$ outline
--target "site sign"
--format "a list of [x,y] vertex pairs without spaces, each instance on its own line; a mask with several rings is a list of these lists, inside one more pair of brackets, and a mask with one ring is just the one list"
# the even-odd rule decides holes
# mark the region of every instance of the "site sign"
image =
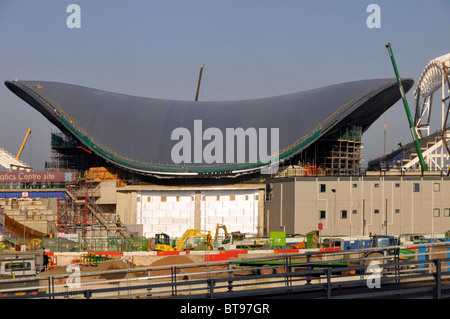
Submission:
[[22,171],[20,172],[0,172],[0,183],[31,183],[35,182],[40,183],[65,182],[72,182],[75,176],[73,172],[28,172]]

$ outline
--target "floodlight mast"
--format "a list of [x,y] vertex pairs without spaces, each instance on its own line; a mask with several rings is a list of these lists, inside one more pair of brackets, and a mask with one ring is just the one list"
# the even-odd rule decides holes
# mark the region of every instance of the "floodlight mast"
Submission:
[[413,137],[414,142],[419,159],[419,161],[422,171],[427,171],[428,168],[424,160],[419,141],[411,115],[407,100],[405,96],[404,90],[401,81],[397,67],[390,42],[385,45],[388,50],[394,70],[401,95],[408,120],[411,133]]

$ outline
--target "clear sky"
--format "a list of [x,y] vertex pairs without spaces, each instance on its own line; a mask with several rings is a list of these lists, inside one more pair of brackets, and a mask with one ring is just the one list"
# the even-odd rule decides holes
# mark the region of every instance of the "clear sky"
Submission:
[[[446,0],[228,0],[19,0],[0,0],[0,73],[2,82],[16,79],[64,82],[134,95],[169,99],[194,100],[200,65],[205,66],[199,100],[230,100],[265,97],[300,91],[348,81],[376,78],[394,78],[394,72],[384,44],[391,42],[401,77],[417,80],[426,64],[432,59],[450,52],[448,16],[450,12],[450,1]],[[15,155],[29,127],[33,131],[21,158],[37,170],[43,170],[45,161],[50,160],[50,133],[57,130],[43,116],[17,97],[2,84],[0,88],[0,146]],[[363,135],[363,156],[366,161],[382,155],[384,146],[384,124],[387,124],[387,151],[395,149],[399,142],[406,143],[412,140],[403,106],[400,100]],[[68,28],[66,21],[71,13],[65,11],[72,2],[80,6],[81,28]],[[368,28],[366,21],[371,14],[365,10],[372,3],[380,5],[381,28]],[[414,116],[413,86],[406,96]],[[432,131],[439,129],[440,114],[433,123]]]

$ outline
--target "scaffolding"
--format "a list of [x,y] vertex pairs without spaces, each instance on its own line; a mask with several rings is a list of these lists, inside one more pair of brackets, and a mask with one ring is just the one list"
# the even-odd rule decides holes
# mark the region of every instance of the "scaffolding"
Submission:
[[92,238],[99,238],[103,237],[110,238],[129,238],[135,236],[132,232],[124,226],[116,224],[116,211],[105,212],[96,202],[100,196],[100,180],[85,179],[80,179],[74,184],[68,186],[66,191],[67,197],[58,199],[58,211],[57,228],[60,233],[74,234],[78,235],[79,240],[85,249],[92,249]]
[[81,175],[92,167],[101,167],[106,166],[106,161],[93,153],[73,138],[62,133],[52,132],[51,135],[51,162],[46,162],[45,166],[47,171],[75,171]]
[[330,142],[331,146],[331,150],[330,154],[327,158],[327,162],[326,166],[328,169],[328,175],[337,176],[344,176],[359,175],[360,171],[362,142],[361,144],[362,128],[357,126],[350,127],[341,128],[339,137],[335,140]]

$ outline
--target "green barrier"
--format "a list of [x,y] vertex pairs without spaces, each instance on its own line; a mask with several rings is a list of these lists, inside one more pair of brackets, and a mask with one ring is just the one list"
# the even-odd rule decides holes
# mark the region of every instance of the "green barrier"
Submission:
[[81,257],[81,264],[85,265],[94,266],[98,266],[99,261],[100,262],[103,262],[109,260],[113,259],[112,258],[111,256],[104,256],[93,253],[89,253],[87,254],[83,254]]

